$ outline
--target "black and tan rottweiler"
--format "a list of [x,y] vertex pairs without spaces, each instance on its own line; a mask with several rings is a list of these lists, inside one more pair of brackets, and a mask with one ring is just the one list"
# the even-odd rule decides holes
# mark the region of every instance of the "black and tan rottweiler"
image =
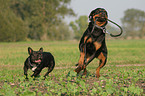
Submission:
[[98,8],[94,10],[90,13],[89,17],[90,21],[88,27],[84,33],[80,41],[79,46],[80,54],[80,58],[78,62],[77,67],[75,70],[75,72],[79,73],[82,70],[84,70],[83,75],[86,75],[87,71],[86,68],[89,63],[95,58],[98,58],[100,61],[98,68],[96,70],[96,75],[99,79],[100,75],[99,72],[102,67],[106,64],[107,58],[107,49],[105,41],[105,26],[107,25],[108,21],[107,22],[108,16],[106,10],[102,8]]
[[40,48],[39,51],[33,51],[32,48],[28,47],[28,51],[29,57],[25,60],[24,65],[24,74],[26,77],[26,79],[28,79],[27,74],[28,69],[31,69],[34,73],[30,76],[32,77],[34,76],[35,77],[39,75],[43,68],[48,67],[48,71],[47,72],[44,76],[44,80],[48,74],[53,70],[55,65],[55,61],[53,55],[49,52],[43,52],[43,48]]

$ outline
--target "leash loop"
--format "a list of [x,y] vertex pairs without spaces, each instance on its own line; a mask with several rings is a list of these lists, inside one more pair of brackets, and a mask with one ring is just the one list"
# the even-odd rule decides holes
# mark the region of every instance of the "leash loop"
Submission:
[[123,30],[121,26],[120,26],[116,23],[108,19],[107,18],[108,21],[114,24],[118,27],[120,28],[120,33],[118,35],[114,35],[110,33],[108,31],[107,34],[108,32],[111,37],[116,37],[120,36],[123,32]]

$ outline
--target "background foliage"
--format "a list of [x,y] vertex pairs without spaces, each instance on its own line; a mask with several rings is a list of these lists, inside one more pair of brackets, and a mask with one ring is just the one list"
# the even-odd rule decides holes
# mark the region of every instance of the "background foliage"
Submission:
[[[69,26],[64,20],[64,17],[67,16],[76,16],[76,15],[73,10],[69,7],[71,0],[20,0],[0,0],[0,41],[14,41],[37,40],[64,40],[75,39],[79,40],[86,29],[88,25],[88,17],[86,16],[81,16],[74,21],[70,22]],[[124,16],[125,17],[121,18],[122,23],[122,26],[124,30],[124,35],[123,33],[122,38],[129,38],[127,37],[136,38],[144,38],[145,36],[145,12],[141,10],[135,9],[129,9],[124,12]],[[107,29],[110,33],[114,33],[118,31],[116,27],[110,24],[108,24]]]
[[16,41],[25,40],[28,33],[28,28],[25,22],[23,22],[23,20],[19,17],[17,17],[15,13],[11,10],[10,6],[10,2],[6,2],[6,0],[0,0],[0,35],[1,33],[0,37],[0,41]]
[[[75,16],[75,14],[71,8],[68,8],[68,4],[69,4],[71,0],[27,0],[1,0],[0,3],[1,5],[0,10],[0,21],[1,19],[0,26],[0,33],[1,31],[0,41],[19,41],[24,40],[27,38],[37,40],[47,40],[51,39],[55,40],[62,40],[68,39],[71,33],[68,26],[63,21],[64,16],[68,15],[73,16]],[[58,31],[62,30],[61,31],[61,32]]]
[[[129,9],[124,12],[124,16],[125,17],[121,18],[123,31],[122,39],[123,38],[127,39],[129,37],[134,38],[132,39],[137,38],[145,38],[145,12],[141,10],[135,9]],[[70,25],[73,30],[75,35],[74,38],[79,40],[86,29],[88,25],[88,17],[86,16],[81,16],[75,21],[70,22]],[[115,34],[119,34],[116,32],[120,32],[120,31],[117,27],[112,24],[113,23],[108,22],[107,27],[106,27],[108,32]]]
[[127,38],[129,36],[134,37],[132,38],[136,37],[143,38],[145,35],[145,12],[141,10],[135,9],[129,9],[125,11],[124,14],[125,14],[123,18],[121,19],[123,26],[123,27],[125,31],[125,38]]
[[80,39],[80,38],[86,29],[88,25],[88,17],[86,16],[80,16],[75,22],[71,21],[73,22],[70,22],[70,25],[73,30],[75,35],[74,38],[76,39]]

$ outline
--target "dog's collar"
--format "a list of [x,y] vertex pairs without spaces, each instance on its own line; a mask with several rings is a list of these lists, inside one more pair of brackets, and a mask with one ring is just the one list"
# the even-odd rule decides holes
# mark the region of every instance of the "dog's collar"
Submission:
[[[105,26],[98,26],[96,23],[96,22],[98,18],[97,18],[94,23],[93,26],[94,27],[96,27],[102,30],[104,34],[105,32],[106,34],[106,30]],[[94,29],[94,28],[93,27],[93,29]]]
[[99,26],[95,24],[94,26],[104,31],[102,32],[105,33],[106,33],[106,28],[104,27]]
[[32,63],[30,62],[30,58],[28,58],[28,62],[31,67],[33,67]]
[[[31,67],[36,67],[31,63],[30,58],[30,56],[28,59],[28,62]],[[40,64],[33,63],[37,65],[35,66],[39,66]]]

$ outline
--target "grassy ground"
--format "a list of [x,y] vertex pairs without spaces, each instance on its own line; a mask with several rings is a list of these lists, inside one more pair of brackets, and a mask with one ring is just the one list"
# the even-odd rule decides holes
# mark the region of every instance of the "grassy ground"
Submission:
[[[131,95],[129,94],[143,95],[145,92],[145,72],[144,74],[145,68],[145,44],[144,40],[107,40],[108,54],[108,59],[107,63],[105,67],[101,69],[101,76],[99,79],[95,77],[95,71],[98,65],[98,60],[96,59],[88,65],[87,70],[88,68],[88,73],[87,77],[80,78],[73,72],[75,64],[78,62],[79,56],[78,41],[54,41],[42,42],[38,41],[28,42],[4,43],[0,43],[0,81],[0,95],[7,95],[11,94],[15,95],[39,95],[37,96],[46,95],[97,95]],[[49,51],[54,55],[56,63],[55,69],[51,72],[49,77],[45,81],[41,80],[42,76],[35,81],[30,77],[29,81],[25,81],[23,74],[23,64],[28,55],[27,48],[32,46],[32,49],[37,50],[41,47],[43,47],[44,51]],[[42,75],[47,71],[44,69],[41,74]],[[30,76],[32,73],[30,70],[29,72]],[[121,66],[115,66],[117,65],[123,65]],[[132,91],[136,89],[138,91]],[[128,65],[130,66],[123,66]]]

